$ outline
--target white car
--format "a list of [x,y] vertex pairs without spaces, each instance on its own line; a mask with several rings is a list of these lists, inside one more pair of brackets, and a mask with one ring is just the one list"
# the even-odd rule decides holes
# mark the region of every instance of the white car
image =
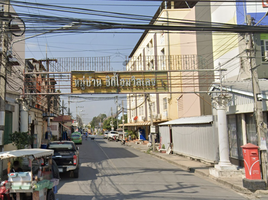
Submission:
[[108,137],[108,132],[104,132],[103,137],[105,139],[109,138]]
[[113,140],[117,140],[118,142],[118,132],[116,131],[110,131],[108,134],[108,139],[109,141]]

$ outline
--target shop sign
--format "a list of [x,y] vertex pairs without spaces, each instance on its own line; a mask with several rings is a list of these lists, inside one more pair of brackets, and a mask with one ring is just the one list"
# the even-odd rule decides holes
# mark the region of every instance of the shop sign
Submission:
[[151,72],[99,72],[87,71],[83,72],[79,71],[72,71],[71,89],[72,93],[79,93],[77,94],[86,93],[134,93],[155,92],[153,93],[162,92],[168,92],[168,75],[166,71],[157,72],[159,71]]

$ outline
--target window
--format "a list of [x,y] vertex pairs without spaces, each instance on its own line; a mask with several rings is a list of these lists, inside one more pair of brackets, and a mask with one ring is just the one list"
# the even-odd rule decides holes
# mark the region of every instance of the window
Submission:
[[140,106],[139,109],[139,115],[142,116],[144,115],[144,110],[143,106]]
[[155,113],[155,102],[152,102],[152,113]]
[[160,52],[160,70],[166,70],[165,59],[165,49],[163,48]]
[[147,53],[148,55],[152,55],[153,53],[153,40],[151,39],[149,43],[148,43],[146,47],[147,49]]
[[13,119],[12,112],[10,112],[6,111],[5,114],[5,123],[4,134],[3,141],[4,145],[7,144],[11,143],[9,135],[10,136],[12,133],[12,126],[13,122],[12,117]]
[[165,98],[167,97],[163,98],[163,110],[167,110],[167,98]]
[[262,61],[267,62],[268,62],[268,40],[261,40],[261,51]]

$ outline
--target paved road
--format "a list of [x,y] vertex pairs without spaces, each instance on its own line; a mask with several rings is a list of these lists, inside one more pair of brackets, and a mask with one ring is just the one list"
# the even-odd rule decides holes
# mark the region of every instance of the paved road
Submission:
[[68,174],[63,174],[58,189],[57,199],[62,200],[82,200],[109,199],[113,200],[122,199],[162,199],[207,200],[229,199],[236,200],[246,198],[226,188],[224,188],[214,183],[179,169],[175,166],[167,162],[151,156],[129,147],[122,145],[118,142],[109,142],[105,139],[97,138],[94,141],[90,140],[84,140],[82,145],[80,145],[80,175],[78,179],[68,177]]

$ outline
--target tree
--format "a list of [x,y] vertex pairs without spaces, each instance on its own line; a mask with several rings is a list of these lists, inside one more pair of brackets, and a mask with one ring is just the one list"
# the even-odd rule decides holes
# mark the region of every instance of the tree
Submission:
[[10,136],[10,140],[12,141],[13,145],[14,145],[18,148],[16,149],[23,149],[29,145],[31,145],[32,144],[34,140],[34,136],[33,136],[29,134],[27,133],[29,132],[17,132],[17,131],[13,133]]

